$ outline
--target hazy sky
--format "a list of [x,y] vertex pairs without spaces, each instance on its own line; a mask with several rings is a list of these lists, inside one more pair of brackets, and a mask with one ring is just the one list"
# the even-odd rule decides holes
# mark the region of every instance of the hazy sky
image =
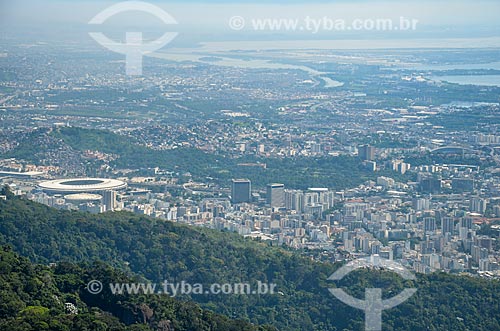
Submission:
[[[457,0],[410,1],[400,0],[380,0],[288,1],[267,1],[263,0],[245,1],[196,1],[190,0],[179,2],[158,0],[149,2],[157,5],[169,13],[180,23],[176,26],[168,27],[167,30],[181,32],[186,40],[223,40],[227,38],[234,40],[256,39],[325,38],[342,38],[349,37],[348,33],[310,35],[297,33],[269,31],[233,31],[228,26],[229,19],[234,16],[243,16],[247,21],[256,18],[270,18],[301,19],[307,16],[318,19],[326,16],[330,18],[347,20],[388,18],[397,19],[402,16],[419,20],[418,31],[397,36],[406,38],[439,37],[443,38],[478,37],[491,37],[500,36],[500,21],[498,17],[500,10],[500,1],[496,0],[465,1]],[[19,31],[29,31],[40,34],[44,33],[48,35],[67,34],[77,30],[92,31],[87,22],[107,6],[120,1],[25,0],[0,0],[0,33],[13,33]],[[157,28],[161,30],[165,29],[157,18],[147,14],[134,12],[118,15],[105,23],[101,30],[116,28],[118,32],[130,27],[138,29]],[[370,38],[371,33],[351,34],[357,38]],[[393,39],[395,33],[381,36]]]
[[[192,23],[198,20],[209,23],[213,23],[229,14],[251,14],[257,16],[264,16],[270,14],[281,16],[290,15],[328,15],[342,18],[372,16],[377,15],[383,17],[410,15],[417,16],[426,24],[440,25],[447,24],[483,24],[500,25],[498,18],[500,11],[500,1],[494,0],[465,1],[461,0],[427,0],[422,1],[394,0],[344,0],[322,1],[301,1],[297,0],[287,1],[266,1],[262,0],[246,1],[231,1],[227,0],[209,1],[192,0],[176,1],[167,1],[155,0],[147,2],[153,3],[173,14],[178,14],[187,22]],[[13,19],[20,23],[25,19],[40,22],[65,22],[72,21],[76,23],[86,22],[100,10],[111,4],[121,1],[63,0],[0,0],[1,19]]]

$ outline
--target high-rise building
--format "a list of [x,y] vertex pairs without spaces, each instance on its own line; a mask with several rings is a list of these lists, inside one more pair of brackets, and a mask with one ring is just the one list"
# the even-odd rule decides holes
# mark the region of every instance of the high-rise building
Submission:
[[323,211],[333,207],[335,198],[335,193],[326,188],[309,188],[304,195],[304,206],[309,205],[319,204],[323,206]]
[[116,207],[117,194],[116,191],[109,190],[111,191],[105,191],[103,194],[103,199],[102,197],[103,204],[105,208],[105,211],[114,211]]
[[449,233],[453,234],[455,230],[455,222],[454,218],[450,217],[444,217],[442,221],[442,234]]
[[231,196],[231,200],[233,204],[243,203],[247,203],[251,202],[251,181],[248,179],[233,179],[232,181]]
[[285,184],[279,184],[276,183],[272,184],[268,184],[267,187],[267,204],[268,204],[272,207],[276,207],[280,208],[285,206],[284,185]]
[[301,212],[302,210],[304,195],[302,191],[298,190],[286,190],[285,193],[285,205],[286,209]]
[[465,228],[469,230],[472,229],[473,225],[473,223],[474,219],[471,217],[465,217],[460,219],[460,227]]
[[479,236],[475,237],[475,242],[477,246],[488,249],[489,252],[493,251],[493,245],[494,239],[487,236]]
[[391,178],[381,176],[377,178],[377,185],[381,186],[386,189],[388,188],[392,188],[395,184],[395,180]]
[[452,179],[452,188],[454,192],[470,192],[474,191],[474,179],[468,178],[456,178]]
[[496,217],[500,217],[500,206],[496,205],[497,206],[493,206],[493,211]]
[[415,198],[413,199],[412,200],[413,208],[417,211],[431,210],[430,209],[430,205],[431,207],[430,201],[429,199],[421,198]]
[[401,173],[404,174],[409,170],[411,169],[411,165],[402,161],[403,160],[395,160],[397,161],[393,161],[392,164],[393,170]]
[[432,232],[436,231],[436,219],[433,217],[425,217],[424,220],[424,230],[427,234],[427,232]]
[[441,191],[442,187],[442,182],[441,178],[435,178],[431,176],[428,176],[421,178],[419,185],[421,191],[427,193],[438,193]]
[[365,161],[364,164],[365,168],[369,171],[375,172],[377,169],[377,162],[373,161]]
[[326,188],[310,188],[306,191],[294,190],[285,190],[284,194],[285,208],[289,210],[294,210],[303,213],[311,210],[311,207],[315,208],[320,205],[323,211],[327,210],[333,207],[335,203],[335,192],[330,190]]
[[484,214],[486,211],[487,205],[487,201],[486,199],[478,198],[472,198],[470,202],[470,210],[477,213]]
[[371,161],[375,159],[375,147],[368,145],[362,145],[358,147],[358,154],[361,159],[365,161]]

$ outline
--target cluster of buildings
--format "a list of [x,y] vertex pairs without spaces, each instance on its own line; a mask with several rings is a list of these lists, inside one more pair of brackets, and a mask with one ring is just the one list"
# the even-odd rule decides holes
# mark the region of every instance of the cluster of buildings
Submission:
[[[265,240],[276,245],[287,245],[294,248],[326,253],[333,260],[345,260],[371,254],[398,261],[420,273],[428,273],[440,270],[448,272],[465,272],[488,277],[498,277],[500,273],[500,226],[495,226],[495,220],[500,218],[500,178],[494,177],[485,178],[479,167],[464,165],[439,165],[411,167],[407,169],[416,173],[416,181],[403,183],[389,176],[380,176],[357,187],[336,191],[327,188],[291,189],[280,183],[270,183],[265,188],[253,187],[250,179],[232,179],[229,190],[193,182],[181,185],[171,178],[165,180],[165,172],[155,169],[156,177],[119,178],[71,178],[55,180],[40,180],[41,173],[3,172],[4,182],[11,184],[16,194],[24,194],[33,200],[53,207],[98,213],[117,210],[125,210],[174,222],[236,232],[244,236]],[[186,193],[173,195],[167,191],[155,189],[159,184],[182,189]],[[405,161],[393,160],[394,170],[401,169]],[[369,149],[362,152],[369,157],[372,153]]]

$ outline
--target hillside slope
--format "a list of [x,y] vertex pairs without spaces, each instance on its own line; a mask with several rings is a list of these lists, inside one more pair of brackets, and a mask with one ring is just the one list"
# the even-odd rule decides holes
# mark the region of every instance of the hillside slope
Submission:
[[232,321],[226,317],[201,309],[196,304],[174,300],[166,296],[150,295],[113,295],[105,291],[95,296],[85,290],[85,284],[97,277],[108,282],[130,282],[134,279],[102,263],[79,265],[68,263],[61,263],[51,267],[36,265],[12,252],[10,247],[4,245],[0,250],[0,330],[19,331],[40,331],[44,330],[63,331],[80,331],[84,330],[101,331],[109,330],[118,331],[181,331],[209,330],[232,331],[258,331],[273,330],[269,328],[261,328],[242,321]]

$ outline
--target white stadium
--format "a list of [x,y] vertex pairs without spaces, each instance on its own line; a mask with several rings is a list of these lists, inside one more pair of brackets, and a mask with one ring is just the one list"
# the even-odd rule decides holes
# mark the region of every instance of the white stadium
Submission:
[[114,179],[92,178],[76,178],[74,179],[61,179],[42,182],[37,186],[47,193],[56,194],[66,194],[89,193],[96,193],[108,191],[118,191],[126,188],[128,183]]

